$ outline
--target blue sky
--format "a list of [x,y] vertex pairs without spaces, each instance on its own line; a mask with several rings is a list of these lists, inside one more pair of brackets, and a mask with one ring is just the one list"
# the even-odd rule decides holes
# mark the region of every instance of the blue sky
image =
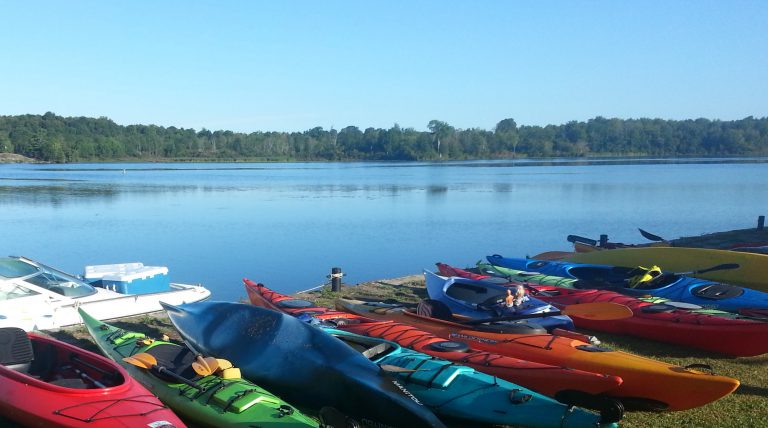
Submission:
[[0,115],[55,113],[64,116],[108,117],[119,124],[151,124],[208,130],[259,131],[303,131],[317,126],[339,129],[348,126],[388,128],[395,124],[424,131],[431,119],[443,120],[454,127],[492,129],[501,119],[514,118],[519,125],[557,124],[596,117],[684,119],[704,118],[725,120],[768,116],[768,1],[462,1],[438,0],[194,1],[72,1],[0,0]]

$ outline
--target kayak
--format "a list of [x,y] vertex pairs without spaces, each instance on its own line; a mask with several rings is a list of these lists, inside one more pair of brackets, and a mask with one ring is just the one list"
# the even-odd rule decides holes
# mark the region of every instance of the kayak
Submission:
[[[579,280],[538,274],[533,275],[517,270],[479,263],[477,270],[482,273],[496,276],[508,281],[527,284],[533,293],[537,293],[537,297],[557,307],[583,303],[606,302],[618,303],[629,307],[633,313],[632,317],[612,321],[578,318],[574,319],[576,327],[610,333],[623,334],[705,350],[735,357],[749,357],[768,353],[768,323],[760,319],[750,318],[727,312],[707,309],[683,309],[676,307],[680,303],[661,298],[641,297],[637,298],[608,290],[570,288]],[[454,268],[451,272],[460,275],[462,271]]]
[[[768,310],[768,293],[742,287],[674,273],[662,272],[654,277],[650,276],[635,283],[635,278],[646,277],[646,268],[635,268],[598,264],[583,264],[579,263],[518,258],[506,258],[499,255],[493,255],[486,258],[493,265],[523,271],[536,272],[554,276],[579,279],[573,286],[585,289],[608,289],[633,296],[649,295],[700,306],[704,308],[735,312],[742,310]],[[597,252],[599,253],[625,250],[612,250]]]
[[691,272],[705,269],[721,264],[732,263],[739,264],[737,269],[715,270],[698,274],[696,277],[713,281],[737,285],[763,291],[768,293],[768,255],[727,250],[674,247],[647,247],[597,251],[578,253],[568,256],[564,260],[578,263],[601,264],[630,267],[656,265],[662,266],[666,270],[677,272]]
[[136,427],[175,428],[185,427],[184,423],[156,397],[134,379],[119,365],[99,355],[49,337],[27,332],[17,327],[0,327],[0,415],[24,426],[31,427],[101,427],[105,428]]
[[[148,388],[178,414],[196,426],[217,427],[253,427],[294,428],[317,427],[318,423],[268,391],[248,380],[238,377],[224,376],[217,374],[199,375],[194,371],[195,354],[188,348],[168,341],[151,339],[141,333],[124,330],[95,319],[83,310],[78,310],[90,334],[103,353],[126,368],[128,373]],[[124,360],[127,356],[136,358],[147,354],[155,358],[158,363],[147,369],[138,367]]]
[[519,306],[510,309],[504,304],[507,293],[504,287],[500,287],[495,290],[490,289],[484,284],[475,284],[472,279],[453,277],[446,277],[424,270],[427,292],[431,299],[442,302],[455,314],[467,316],[475,319],[516,315],[540,315],[536,317],[505,321],[519,327],[521,333],[526,332],[540,332],[541,327],[550,332],[555,329],[574,330],[574,323],[567,315],[561,315],[558,309],[538,299],[530,297]]
[[359,352],[320,330],[289,315],[248,304],[221,302],[199,302],[177,306],[165,305],[168,316],[183,338],[202,352],[223,357],[238,366],[246,378],[266,387],[292,403],[319,414],[322,422],[328,414],[352,420],[347,423],[375,427],[444,427],[445,425],[404,386]]
[[403,348],[395,342],[357,334],[347,331],[324,327],[323,331],[349,345],[380,366],[389,370],[421,402],[439,416],[457,421],[536,428],[576,428],[615,427],[615,423],[601,423],[600,416],[579,409],[575,409],[513,383],[479,372],[472,368],[427,355],[423,353]]
[[[438,358],[463,365],[536,391],[557,399],[561,402],[604,411],[604,420],[609,419],[608,414],[621,416],[621,408],[617,409],[615,401],[601,396],[613,390],[623,382],[620,377],[600,374],[550,362],[545,363],[528,361],[525,351],[514,357],[502,355],[476,346],[469,347],[465,344],[468,340],[460,336],[448,338],[443,338],[413,326],[399,322],[382,322],[374,318],[381,318],[380,314],[370,318],[358,315],[317,306],[312,302],[277,293],[263,285],[244,279],[245,287],[251,303],[255,305],[281,311],[301,318],[311,317],[338,329],[376,338],[391,340],[401,346]],[[538,342],[527,335],[517,335],[521,340],[519,346],[524,349],[535,343],[546,351],[554,336],[546,334],[536,335],[541,338]],[[347,304],[355,302],[341,299],[336,302],[340,309],[347,310]],[[377,310],[386,311],[388,306],[376,305]],[[473,331],[465,327],[464,332],[471,335]],[[489,331],[499,331],[498,327]]]
[[[507,356],[530,359],[539,363],[564,365],[573,369],[604,373],[620,377],[623,381],[619,386],[602,394],[608,397],[619,400],[626,410],[661,411],[680,411],[702,406],[730,394],[739,384],[737,380],[720,376],[715,376],[688,368],[676,366],[605,347],[594,345],[579,339],[553,335],[519,335],[480,330],[471,330],[460,324],[420,315],[400,307],[381,308],[371,304],[340,299],[336,302],[341,307],[354,313],[378,319],[408,322],[414,326],[452,340],[461,340],[476,349],[483,349]],[[349,329],[356,332],[365,329],[365,325],[350,324]],[[374,326],[367,330],[377,330]],[[698,391],[694,395],[689,391]]]

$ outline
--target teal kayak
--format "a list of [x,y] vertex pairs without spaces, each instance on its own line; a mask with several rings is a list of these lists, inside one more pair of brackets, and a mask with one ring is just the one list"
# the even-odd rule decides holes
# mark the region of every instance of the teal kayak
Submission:
[[200,351],[227,359],[240,368],[244,377],[262,385],[300,407],[319,414],[322,424],[330,419],[343,421],[332,426],[394,427],[421,428],[446,426],[401,383],[359,352],[319,329],[282,313],[248,304],[207,301],[174,306],[163,304],[170,319],[183,338]]
[[[124,330],[97,320],[80,308],[79,312],[89,332],[103,353],[126,368],[130,375],[146,387],[163,402],[186,421],[197,426],[216,427],[249,427],[294,428],[319,427],[318,423],[273,394],[250,381],[242,378],[227,379],[217,374],[202,376],[196,374],[191,366],[196,359],[195,355],[186,347],[163,340],[152,340],[141,333]],[[126,357],[141,355],[153,355],[157,362],[155,366],[148,369],[138,367],[122,360]]]
[[513,383],[477,371],[471,368],[404,348],[394,342],[331,328],[323,328],[324,331],[346,343],[380,366],[390,371],[415,397],[439,416],[452,419],[496,425],[508,425],[536,428],[612,427],[616,424],[600,424],[600,416],[586,411],[568,406]]

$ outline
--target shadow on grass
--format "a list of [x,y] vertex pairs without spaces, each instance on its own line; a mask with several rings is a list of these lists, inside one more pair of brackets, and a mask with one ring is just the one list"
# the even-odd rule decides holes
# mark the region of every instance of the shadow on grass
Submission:
[[760,397],[764,397],[768,398],[768,388],[764,387],[748,385],[742,383],[739,388],[733,393],[739,395],[750,395]]
[[708,359],[723,359],[735,362],[735,358],[727,355],[701,350],[694,348],[659,342],[648,339],[608,333],[590,330],[580,329],[577,331],[595,336],[606,344],[618,346],[624,351],[640,355],[664,358],[689,359],[691,358]]

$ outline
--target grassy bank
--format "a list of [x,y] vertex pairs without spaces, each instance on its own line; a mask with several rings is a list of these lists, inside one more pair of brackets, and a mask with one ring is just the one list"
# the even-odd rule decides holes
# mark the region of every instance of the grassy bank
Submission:
[[[639,412],[627,413],[620,426],[650,428],[665,427],[753,427],[768,426],[768,355],[750,358],[730,358],[715,354],[639,339],[596,332],[587,332],[600,338],[605,344],[614,348],[682,366],[695,363],[703,363],[711,366],[716,374],[732,377],[740,380],[742,384],[735,393],[709,405],[688,411],[665,413],[649,413]],[[402,278],[365,283],[354,286],[344,286],[340,292],[331,292],[328,287],[309,293],[304,293],[299,297],[317,301],[322,305],[331,307],[336,297],[362,298],[384,300],[391,299],[410,302],[417,302],[426,296],[423,279],[419,275]],[[167,333],[173,340],[179,337],[166,317],[160,314],[119,320],[111,323],[127,329],[139,331],[155,337]],[[76,344],[90,350],[97,350],[84,328],[76,327],[62,330],[51,334],[59,339]]]

